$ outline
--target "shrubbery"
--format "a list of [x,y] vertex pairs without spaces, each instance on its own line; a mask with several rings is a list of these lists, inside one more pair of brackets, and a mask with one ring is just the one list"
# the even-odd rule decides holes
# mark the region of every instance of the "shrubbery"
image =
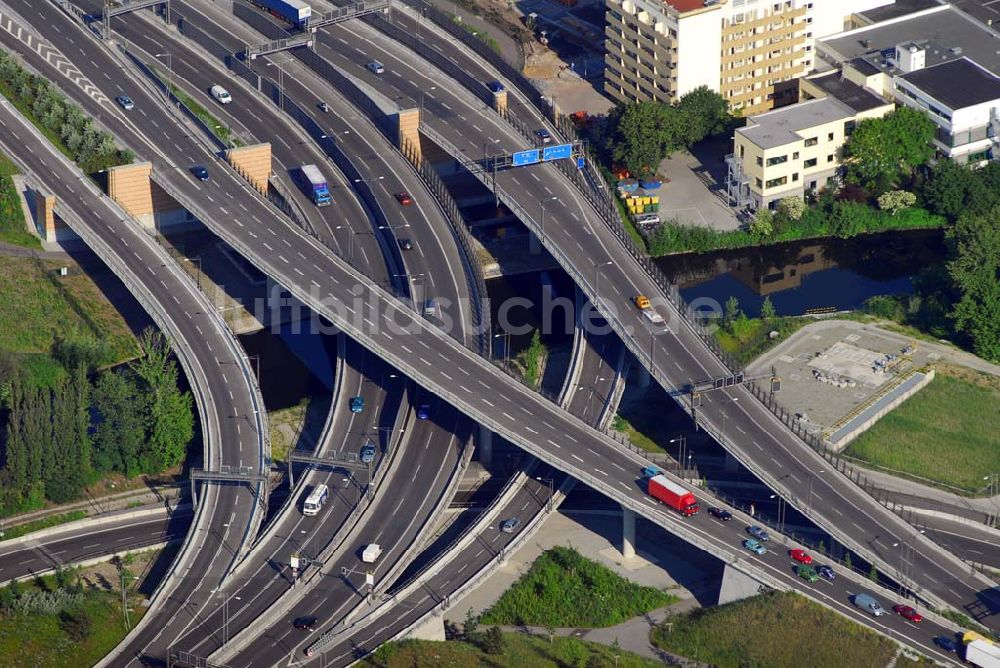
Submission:
[[84,172],[94,173],[112,166],[129,163],[135,158],[131,152],[117,148],[111,135],[96,128],[91,118],[84,115],[83,111],[65,98],[47,79],[29,73],[8,53],[0,51],[0,94],[9,99],[23,113],[28,116],[79,165]]

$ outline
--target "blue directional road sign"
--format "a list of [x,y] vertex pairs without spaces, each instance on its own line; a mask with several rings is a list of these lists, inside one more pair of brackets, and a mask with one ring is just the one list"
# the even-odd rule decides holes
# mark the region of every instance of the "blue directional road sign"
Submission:
[[530,150],[522,151],[513,153],[512,158],[512,165],[515,167],[533,164],[539,162],[540,158],[540,151],[537,149],[532,149]]
[[563,144],[543,148],[542,156],[543,161],[546,161],[562,159],[569,159],[572,155],[572,144]]
[[581,156],[577,158],[577,168],[581,170],[585,168],[585,158]]

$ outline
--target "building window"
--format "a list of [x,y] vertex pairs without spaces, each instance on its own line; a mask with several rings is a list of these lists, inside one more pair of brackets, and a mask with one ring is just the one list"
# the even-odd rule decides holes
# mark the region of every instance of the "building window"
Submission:
[[757,166],[763,166],[763,160],[762,156],[757,156],[756,158],[756,162]]
[[856,121],[852,120],[850,121],[846,121],[844,125],[844,133],[845,137],[850,137],[853,133],[856,127]]
[[745,148],[742,144],[739,148],[739,154],[741,159],[744,157],[745,153]]
[[759,178],[755,178],[755,185],[758,190],[760,190],[762,186],[762,179],[758,177]]
[[768,159],[766,164],[769,166],[780,164],[787,162],[787,155],[780,156],[776,156]]
[[799,179],[799,175],[797,172],[792,174],[792,180],[793,182],[797,182]]
[[832,163],[834,160],[834,156],[833,154],[829,154],[827,157],[827,161],[828,163]]
[[833,141],[834,139],[834,134],[835,133],[831,132],[829,133],[828,134],[828,141]]
[[797,152],[793,152],[792,159],[795,160],[799,159],[799,152],[795,151]]
[[787,177],[783,176],[778,178],[772,179],[767,181],[765,185],[767,189],[768,189],[783,185],[787,183]]
[[817,164],[817,159],[815,158],[804,160],[803,167],[808,169],[809,168],[815,167]]
[[818,141],[818,138],[814,137],[810,138],[807,138],[804,143],[804,147],[809,147],[817,145]]

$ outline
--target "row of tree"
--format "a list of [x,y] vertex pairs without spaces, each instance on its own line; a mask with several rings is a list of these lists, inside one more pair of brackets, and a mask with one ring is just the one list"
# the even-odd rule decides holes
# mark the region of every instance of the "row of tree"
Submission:
[[8,371],[0,414],[4,429],[0,449],[0,488],[0,508],[16,509],[40,505],[43,498],[60,504],[80,496],[84,486],[104,474],[117,473],[131,477],[140,473],[153,474],[181,463],[194,433],[193,397],[178,387],[179,371],[163,336],[148,329],[139,338],[144,355],[126,367],[93,373],[92,361],[98,348],[62,343],[53,354],[67,369],[67,378],[53,387],[37,388],[25,374]]
[[111,135],[96,128],[91,118],[85,115],[81,109],[68,101],[47,79],[30,73],[9,53],[0,51],[0,91],[44,128],[60,139],[74,161],[87,173],[93,173],[112,166],[130,163],[134,158],[131,152],[118,150]]

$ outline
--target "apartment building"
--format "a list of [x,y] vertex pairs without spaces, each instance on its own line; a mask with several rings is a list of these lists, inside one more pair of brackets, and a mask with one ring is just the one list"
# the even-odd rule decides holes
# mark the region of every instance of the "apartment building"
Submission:
[[867,118],[880,117],[891,111],[895,105],[841,77],[839,73],[829,73],[802,81],[802,97],[811,98],[793,105],[749,117],[745,127],[737,129],[734,138],[734,153],[726,158],[729,169],[727,185],[731,203],[738,208],[773,207],[780,199],[790,196],[801,196],[808,191],[816,191],[836,184],[840,165],[840,149],[858,122]]
[[605,91],[613,98],[622,102],[652,100],[671,102],[701,85],[718,92],[729,101],[732,108],[748,115],[796,101],[796,79],[813,69],[815,39],[842,31],[855,13],[889,4],[894,0],[606,0],[605,57]]
[[841,66],[844,76],[901,104],[925,111],[938,128],[934,140],[937,156],[951,158],[961,163],[980,165],[990,159],[1000,159],[1000,37],[991,29],[950,5],[940,5],[902,17],[832,36],[818,43],[818,49],[825,59]]

